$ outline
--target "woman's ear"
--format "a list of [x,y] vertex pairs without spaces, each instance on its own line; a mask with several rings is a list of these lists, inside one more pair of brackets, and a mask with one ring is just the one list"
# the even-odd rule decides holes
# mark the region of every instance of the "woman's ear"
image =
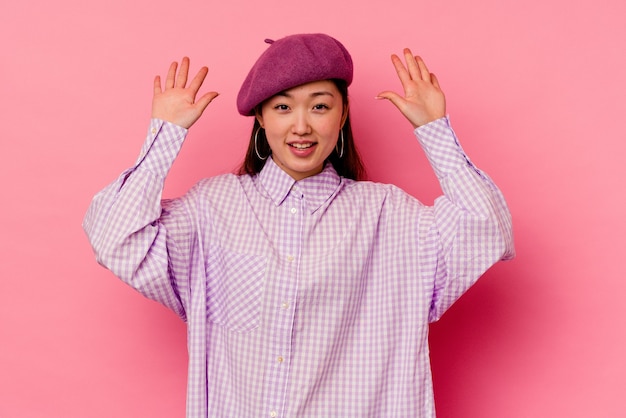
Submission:
[[346,102],[343,106],[343,112],[341,120],[341,128],[342,130],[346,122],[349,112],[349,104],[347,103]]
[[262,129],[263,128],[264,130],[263,119],[263,118],[260,106],[257,106],[255,109],[255,117]]

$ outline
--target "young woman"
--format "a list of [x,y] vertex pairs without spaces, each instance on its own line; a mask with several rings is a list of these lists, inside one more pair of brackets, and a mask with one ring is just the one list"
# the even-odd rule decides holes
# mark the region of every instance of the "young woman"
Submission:
[[202,180],[180,199],[160,200],[164,180],[183,143],[186,133],[218,93],[196,96],[209,70],[205,66],[187,85],[189,60],[170,66],[164,88],[156,77],[150,130],[137,163],[95,197],[83,223],[99,262],[141,293],[169,307],[188,323],[189,367],[187,417],[294,417],[435,416],[428,350],[428,324],[436,319],[493,264],[514,255],[510,215],[500,191],[464,154],[445,114],[445,99],[438,82],[421,59],[404,49],[404,63],[395,54],[391,57],[405,93],[381,92],[378,97],[392,102],[415,128],[415,133],[441,183],[444,194],[429,208],[394,186],[361,181],[363,170],[350,129],[347,88],[352,80],[352,59],[342,44],[325,34],[292,35],[271,43],[252,68],[238,95],[238,112],[255,118],[249,147],[241,172]]

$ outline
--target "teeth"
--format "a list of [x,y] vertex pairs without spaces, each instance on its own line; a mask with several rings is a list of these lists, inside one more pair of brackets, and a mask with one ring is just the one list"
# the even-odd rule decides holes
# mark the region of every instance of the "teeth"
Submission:
[[289,144],[293,147],[301,150],[309,148],[313,146],[313,144],[312,143],[306,144],[292,143],[294,144]]

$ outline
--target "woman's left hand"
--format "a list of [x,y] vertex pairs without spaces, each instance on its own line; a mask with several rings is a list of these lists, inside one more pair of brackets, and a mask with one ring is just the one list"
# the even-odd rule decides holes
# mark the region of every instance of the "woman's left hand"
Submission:
[[378,94],[377,99],[389,99],[411,123],[416,128],[445,116],[446,112],[445,97],[434,74],[430,73],[423,60],[418,56],[414,56],[410,50],[407,48],[403,50],[406,63],[406,67],[397,55],[392,55],[391,59],[404,89],[404,97],[392,91],[385,91]]

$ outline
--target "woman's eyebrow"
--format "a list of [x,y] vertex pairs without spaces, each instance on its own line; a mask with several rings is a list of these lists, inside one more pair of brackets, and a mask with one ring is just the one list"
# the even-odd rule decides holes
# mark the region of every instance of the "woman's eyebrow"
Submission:
[[321,91],[317,92],[311,93],[311,95],[309,96],[314,97],[327,95],[333,97],[335,96],[329,91]]
[[[321,91],[314,92],[309,95],[311,97],[315,97],[327,95],[333,97],[335,97],[334,96],[333,92],[323,90]],[[276,96],[286,97],[289,98],[293,98],[293,95],[287,92],[288,91],[283,91],[278,93],[277,92]]]

